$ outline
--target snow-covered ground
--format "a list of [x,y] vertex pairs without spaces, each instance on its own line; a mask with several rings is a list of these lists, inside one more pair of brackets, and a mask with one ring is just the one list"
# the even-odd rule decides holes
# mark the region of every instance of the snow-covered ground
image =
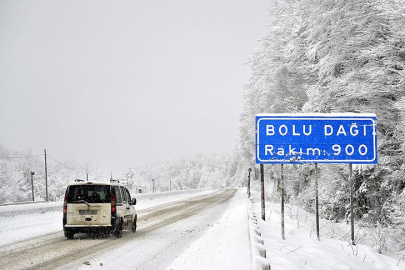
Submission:
[[[63,202],[51,202],[47,203],[43,203],[25,204],[0,206],[0,249],[10,243],[16,242],[62,230],[62,206]],[[141,210],[163,204],[169,203],[181,199],[191,198],[197,196],[214,192],[211,190],[185,190],[181,192],[146,194],[138,194],[134,197],[137,198],[137,204],[136,209]]]
[[[394,270],[405,269],[405,262],[400,260],[379,254],[367,246],[359,244],[353,247],[346,241],[339,240],[339,235],[345,235],[350,228],[343,224],[332,224],[326,220],[321,220],[321,241],[317,241],[314,229],[314,216],[298,208],[286,205],[285,218],[285,232],[286,240],[281,240],[280,215],[280,204],[266,203],[266,221],[261,220],[260,200],[257,193],[253,193],[253,208],[258,218],[259,224],[267,254],[267,259],[270,263],[272,270],[370,270]],[[248,202],[245,189],[239,189],[233,198],[225,206],[225,210],[216,211],[222,215],[212,224],[206,228],[203,213],[188,218],[185,223],[179,224],[175,223],[154,231],[150,236],[155,236],[163,242],[165,235],[169,238],[180,231],[189,223],[199,231],[196,238],[182,246],[182,251],[174,256],[166,256],[165,260],[166,270],[201,269],[251,269],[251,255],[249,239],[247,210]],[[6,244],[11,242],[61,230],[61,205],[46,204],[48,208],[59,207],[59,211],[44,211],[40,212],[30,209],[34,206],[17,206],[31,212],[16,216],[17,211],[15,207],[0,208],[0,239],[2,239],[0,250],[4,249]],[[127,256],[121,257],[121,254],[130,254],[131,245],[143,243],[146,252],[154,252],[148,248],[151,244],[146,242],[149,236],[145,234],[135,241],[129,241],[125,245],[105,254],[98,254],[85,260],[97,262],[103,259],[104,265],[93,263],[89,265],[79,263],[79,269],[107,269],[108,261],[112,261],[115,269],[131,268],[131,259]],[[139,199],[138,204],[139,210],[181,199],[194,197],[203,193],[193,194],[187,194],[183,193],[167,197]],[[37,204],[37,209],[47,208]],[[111,256],[112,260],[108,260],[107,256]],[[153,269],[145,267],[141,269]]]
[[166,270],[198,269],[250,269],[251,263],[250,246],[248,232],[247,199],[245,189],[239,189],[231,201],[226,211],[218,222],[207,231],[176,259]]
[[314,227],[315,227],[315,216],[297,207],[293,207],[289,205],[285,205],[285,241],[281,237],[281,225],[280,204],[272,203],[266,203],[266,221],[261,220],[261,211],[260,198],[258,193],[253,193],[253,207],[258,218],[259,225],[266,248],[267,258],[271,265],[271,270],[378,270],[394,270],[405,269],[405,262],[378,253],[368,246],[359,244],[352,246],[346,241],[339,240],[338,236],[333,239],[330,238],[331,235],[345,235],[350,229],[350,225],[342,224],[334,224],[326,220],[320,220],[320,235],[321,241],[318,241]]
[[[191,216],[183,220],[141,235],[132,241],[108,251],[84,258],[77,262],[73,262],[60,269],[91,269],[88,265],[81,263],[87,260],[92,269],[164,269],[168,270],[203,269],[217,270],[228,269],[250,269],[251,261],[247,219],[247,200],[245,190],[240,189],[229,201],[217,204],[196,215]],[[144,263],[140,257],[147,258]],[[193,241],[187,241],[191,236]],[[161,254],[160,249],[167,254]],[[178,239],[173,243],[172,238]],[[179,249],[184,251],[178,253]],[[197,238],[192,237],[197,234]]]

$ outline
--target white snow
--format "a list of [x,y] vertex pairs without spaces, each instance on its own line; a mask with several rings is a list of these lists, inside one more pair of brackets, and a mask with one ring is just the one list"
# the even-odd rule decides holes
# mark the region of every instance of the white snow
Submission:
[[[46,234],[62,230],[62,205],[61,201],[56,203],[43,203],[24,205],[0,206],[0,240],[1,238],[0,249],[5,246],[11,243],[16,242]],[[51,207],[54,207],[60,210],[56,210]]]
[[[142,235],[135,240],[109,251],[83,258],[79,261],[68,264],[60,269],[90,269],[81,262],[88,261],[92,269],[164,269],[168,270],[185,269],[250,269],[250,247],[248,234],[246,190],[240,189],[229,202],[216,205],[198,214]],[[172,239],[177,239],[174,243]],[[197,235],[196,239],[193,235]]]
[[230,269],[249,269],[251,265],[251,258],[248,231],[247,198],[245,189],[239,189],[232,199],[228,208],[220,220],[201,237],[196,241],[180,256],[167,268],[167,270],[188,269],[209,269],[213,270]]
[[[314,229],[314,216],[297,208],[287,205],[285,216],[285,232],[286,240],[281,240],[280,211],[280,204],[266,203],[266,221],[261,220],[260,200],[257,193],[252,193],[254,198],[253,208],[257,216],[267,254],[267,259],[270,263],[272,270],[392,270],[405,269],[405,262],[400,260],[379,254],[366,245],[360,245],[352,246],[346,241],[339,240],[339,235],[344,235],[350,228],[344,224],[332,224],[325,220],[321,220],[321,241],[317,241]],[[248,233],[247,198],[245,189],[239,189],[230,202],[224,213],[215,224],[207,229],[200,229],[201,235],[190,243],[179,256],[167,264],[166,270],[201,269],[251,269],[251,255]],[[12,206],[13,212],[0,208],[0,239],[2,239],[0,250],[8,243],[35,236],[62,230],[61,211],[27,213],[20,215],[15,215],[16,208]],[[195,196],[197,194],[180,194],[170,197],[139,199],[138,210],[143,209],[168,202],[176,199]],[[114,265],[115,269],[132,268],[127,256],[120,259],[120,250],[114,249],[108,256],[115,256]],[[170,230],[174,228],[181,230],[173,224],[165,228],[161,238],[162,243],[166,241],[164,235],[170,238]],[[123,246],[121,251],[130,252],[132,243],[132,241]],[[201,222],[199,216],[190,217],[190,221],[195,220],[197,227]],[[145,245],[145,252],[154,252],[149,243]],[[142,238],[137,240],[136,244],[142,241],[147,241],[147,234]],[[30,206],[19,206],[23,209],[33,211]],[[91,264],[91,269],[97,268],[97,264]],[[81,269],[86,269],[87,265],[82,265]],[[328,237],[335,235],[334,240]]]
[[285,210],[285,241],[281,237],[281,225],[280,204],[270,203],[266,203],[266,221],[261,220],[261,211],[260,198],[258,193],[253,193],[254,200],[253,207],[258,218],[259,225],[266,248],[267,258],[271,265],[271,270],[385,270],[394,270],[405,269],[405,262],[383,255],[379,254],[367,246],[359,244],[352,246],[348,242],[329,238],[330,235],[337,234],[343,235],[350,230],[349,226],[342,228],[342,224],[332,224],[326,220],[320,220],[320,236],[321,242],[317,240],[315,229],[315,216],[299,208],[286,205]]
[[[31,238],[52,233],[57,232],[62,230],[62,208],[63,202],[42,202],[44,203],[25,204],[0,206],[0,250],[4,247],[11,243],[25,240]],[[171,193],[170,192],[149,194],[137,194],[133,197],[137,198],[136,210],[141,210],[181,199],[189,198],[213,192],[212,190],[184,190],[180,192],[175,191]]]

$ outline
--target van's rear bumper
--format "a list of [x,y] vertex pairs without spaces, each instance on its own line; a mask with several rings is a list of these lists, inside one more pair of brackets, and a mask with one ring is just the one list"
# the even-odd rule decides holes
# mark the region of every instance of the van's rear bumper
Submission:
[[107,227],[112,227],[112,225],[67,225],[67,224],[63,227],[68,228],[92,228]]
[[65,225],[63,229],[65,230],[63,231],[68,231],[78,233],[96,232],[111,231],[114,229],[114,226],[110,225],[89,225],[85,226],[79,225]]

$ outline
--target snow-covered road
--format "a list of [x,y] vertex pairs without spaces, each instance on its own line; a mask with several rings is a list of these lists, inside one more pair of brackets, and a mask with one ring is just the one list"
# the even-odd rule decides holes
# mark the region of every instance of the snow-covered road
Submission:
[[[236,190],[204,191],[194,194],[164,194],[160,197],[140,199],[138,205],[139,224],[137,233],[125,232],[121,239],[77,234],[74,240],[65,240],[62,230],[60,203],[34,206],[9,206],[0,209],[0,269],[147,269],[182,270],[195,269],[200,270],[251,269],[251,254],[249,238],[247,210],[249,203],[245,189]],[[258,220],[268,259],[273,270],[280,269],[341,270],[345,269],[368,270],[394,270],[405,269],[403,259],[390,257],[379,254],[366,245],[351,246],[340,237],[347,232],[347,225],[321,220],[321,241],[317,241],[313,231],[314,215],[296,207],[286,204],[286,240],[281,240],[279,204],[267,202],[266,221]],[[257,217],[260,216],[260,200],[257,193],[252,192],[255,201],[252,205]]]
[[[20,269],[24,268],[39,269],[52,269],[56,268],[67,269],[77,268],[84,269],[94,268],[111,269],[182,269],[181,256],[185,250],[192,250],[192,244],[208,230],[221,229],[221,224],[228,219],[229,215],[223,215],[231,211],[244,213],[238,218],[246,220],[246,200],[242,199],[242,204],[235,204],[235,199],[229,200],[235,195],[235,190],[225,190],[217,192],[144,209],[138,212],[139,220],[138,231],[134,234],[126,232],[121,239],[107,238],[82,235],[75,236],[74,240],[66,240],[59,226],[59,231],[49,233],[0,246],[0,269]],[[247,235],[245,238],[237,237],[241,245],[234,245],[235,249],[241,250],[239,246],[246,246],[249,252]],[[249,267],[250,254],[242,249],[243,253],[241,257],[245,267]],[[223,250],[225,241],[230,239],[224,239],[220,241],[217,250]],[[239,230],[243,235],[246,230],[242,227],[247,225],[242,222],[239,226]],[[205,250],[215,250],[206,243]],[[239,254],[230,250],[230,254]],[[229,261],[235,261],[230,256]],[[207,254],[204,250],[202,257]],[[229,207],[231,201],[233,206]],[[59,216],[57,221],[61,222]]]
[[[9,244],[30,239],[36,237],[51,233],[60,231],[62,228],[61,217],[62,219],[62,206],[63,202],[43,202],[41,203],[0,206],[0,252],[10,248]],[[138,202],[136,208],[138,211],[179,200],[183,200],[194,197],[212,193],[212,190],[184,190],[177,191],[149,194],[151,193],[139,194],[134,195]]]

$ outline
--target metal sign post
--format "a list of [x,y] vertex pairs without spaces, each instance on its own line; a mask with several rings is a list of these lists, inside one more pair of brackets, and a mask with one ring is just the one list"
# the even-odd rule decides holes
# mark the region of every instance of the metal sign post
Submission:
[[320,240],[319,227],[319,211],[318,186],[318,167],[316,162],[315,164],[315,198],[316,216],[316,228],[317,238],[319,242]]
[[283,164],[281,164],[281,182],[280,180],[281,188],[280,186],[281,190],[281,229],[282,239],[285,240],[285,233],[284,216],[284,200],[285,202],[284,193],[285,195],[284,188],[284,171]]
[[[326,114],[316,113],[314,114],[261,114],[256,116],[256,163],[261,165],[266,164],[272,164],[315,163],[316,171],[316,177],[315,181],[316,189],[316,204],[318,204],[318,170],[317,163],[326,163],[330,164],[339,163],[343,163],[350,164],[350,172],[351,190],[352,188],[352,164],[375,164],[378,162],[377,155],[377,127],[376,123],[377,119],[375,114],[358,114],[352,113]],[[319,214],[317,205],[317,236],[319,240]],[[284,193],[284,185],[282,183],[281,196],[283,205]],[[284,225],[282,221],[282,235],[284,240]],[[352,241],[354,244],[354,232],[352,232]],[[352,228],[354,228],[353,221],[353,214],[351,214],[352,218]]]
[[351,244],[355,245],[354,236],[354,222],[353,205],[353,187],[354,189],[353,183],[352,168],[352,164],[349,164],[349,173],[350,191],[350,207],[351,225]]
[[265,220],[265,199],[264,182],[264,168],[263,164],[260,164],[261,183],[261,208],[262,220]]

